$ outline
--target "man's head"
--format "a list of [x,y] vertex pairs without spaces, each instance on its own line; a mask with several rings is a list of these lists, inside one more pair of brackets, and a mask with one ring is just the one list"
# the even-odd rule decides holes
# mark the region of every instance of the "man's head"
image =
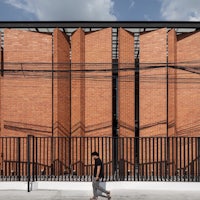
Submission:
[[95,151],[91,153],[91,156],[95,159],[97,159],[99,157],[99,153]]

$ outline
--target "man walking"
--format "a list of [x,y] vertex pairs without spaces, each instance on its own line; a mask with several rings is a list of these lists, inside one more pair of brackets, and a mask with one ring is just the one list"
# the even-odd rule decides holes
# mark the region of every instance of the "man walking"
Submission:
[[[100,182],[103,178],[104,177],[103,164],[100,158],[99,157],[99,153],[95,151],[96,152],[92,152],[91,155],[94,158],[95,162],[94,172],[94,176],[92,184],[93,188],[93,197],[89,199],[92,200],[97,200],[98,198],[98,196],[100,196],[104,197],[108,199],[111,199],[110,192],[111,191],[106,191],[105,189],[100,186]],[[97,190],[102,191],[100,192],[107,194],[105,195],[99,195],[97,194]]]

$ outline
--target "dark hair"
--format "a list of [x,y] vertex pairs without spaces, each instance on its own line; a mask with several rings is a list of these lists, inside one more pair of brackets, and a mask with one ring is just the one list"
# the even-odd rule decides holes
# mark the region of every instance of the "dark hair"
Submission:
[[94,156],[99,156],[99,153],[95,151],[96,152],[92,152],[91,155]]

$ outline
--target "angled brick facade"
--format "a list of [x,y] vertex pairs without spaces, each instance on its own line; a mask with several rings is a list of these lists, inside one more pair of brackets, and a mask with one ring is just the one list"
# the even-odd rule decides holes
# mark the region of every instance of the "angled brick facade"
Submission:
[[[4,74],[1,84],[1,88],[4,95],[2,95],[1,116],[2,114],[1,122],[2,136],[25,136],[29,134],[41,136],[50,136],[52,133],[52,81],[51,72],[43,72],[46,70],[51,70],[52,66],[50,63],[52,62],[52,35],[16,30],[4,29],[4,69],[9,71]],[[22,70],[20,72],[16,70]]]
[[198,80],[199,76],[198,70],[194,69],[199,67],[199,63],[200,57],[199,53],[200,45],[199,38],[200,40],[200,32],[196,32],[192,34],[183,34],[177,37],[177,65],[180,67],[177,71],[177,116],[176,114],[177,121],[177,135],[182,136],[199,136],[199,129],[200,113],[199,109],[200,103],[199,98],[200,100],[200,89]]
[[166,136],[167,130],[166,124],[167,122],[166,103],[167,97],[166,82],[166,67],[165,67],[167,60],[167,38],[166,31],[168,31],[165,28],[157,30],[151,32],[147,32],[140,35],[140,136]]
[[[85,69],[88,70],[92,70],[85,73],[85,78],[86,76],[85,83],[85,130],[86,136],[93,136],[97,135],[100,136],[112,136],[112,75],[112,40],[112,28],[108,28],[99,31],[86,34],[85,39],[85,64],[86,62]],[[104,71],[100,70],[104,69]]]
[[[111,175],[115,166],[122,164],[127,166],[125,172],[136,170],[134,161],[139,161],[141,167],[140,171],[149,176],[156,171],[161,175],[165,173],[173,176],[179,170],[185,173],[182,163],[189,163],[191,167],[191,173],[197,173],[197,164],[195,171],[192,165],[198,155],[199,140],[188,139],[164,138],[168,136],[199,136],[200,106],[199,67],[200,32],[196,31],[192,33],[179,34],[173,29],[169,30],[165,28],[139,34],[139,62],[140,71],[139,84],[140,136],[139,143],[135,142],[135,91],[135,40],[137,36],[123,28],[115,29],[109,28],[88,32],[88,28],[84,29],[79,28],[69,37],[59,29],[55,29],[52,34],[10,29],[4,29],[3,53],[0,54],[0,66],[4,60],[3,66],[5,70],[0,79],[0,125],[1,129],[0,136],[11,136],[10,143],[0,140],[0,151],[7,151],[10,156],[0,158],[0,163],[7,171],[9,176],[10,168],[18,168],[16,161],[20,156],[25,165],[27,160],[26,154],[27,150],[27,135],[39,136],[41,142],[37,142],[38,154],[39,171],[44,168],[53,174],[76,171],[79,176],[87,173],[92,163],[90,152],[99,151],[106,161],[106,167]],[[113,96],[115,78],[113,74],[114,64],[118,59],[118,68],[117,95],[116,100]],[[115,133],[113,128],[119,128],[118,139],[114,141],[112,137]],[[116,127],[114,113],[117,104],[118,127]],[[112,52],[115,48],[118,57],[112,60]],[[20,154],[11,153],[19,150]],[[23,139],[16,140],[17,136]],[[159,138],[153,136],[163,136]],[[104,138],[96,138],[100,136]]]
[[177,59],[177,40],[176,33],[174,29],[173,29],[168,32],[168,136],[175,136],[176,134],[176,107],[177,109],[176,102],[176,96],[177,98],[176,89],[176,68],[175,70]]
[[70,106],[71,96],[70,98],[71,93],[70,89],[71,85],[70,74],[70,47],[69,38],[65,35],[58,29],[54,29],[53,39],[54,43],[53,56],[54,54],[53,66],[55,71],[54,76],[54,92],[53,90],[54,96],[54,130],[55,136],[69,136],[70,134]]
[[78,30],[74,32],[71,38],[71,53],[72,51],[71,60],[72,64],[71,66],[72,70],[71,85],[72,88],[71,93],[72,97],[71,108],[72,120],[71,122],[72,136],[77,136],[84,135],[85,133],[85,88],[84,71],[80,71],[85,69],[85,34],[83,30],[82,29],[78,29]]
[[118,66],[119,70],[118,75],[118,99],[119,108],[118,112],[119,118],[119,135],[122,136],[126,136],[133,137],[134,135],[135,112],[135,88],[134,84],[135,80],[135,74],[134,67],[135,69],[134,48],[134,38],[133,34],[132,34],[121,28],[120,27],[118,35],[119,39],[119,55]]

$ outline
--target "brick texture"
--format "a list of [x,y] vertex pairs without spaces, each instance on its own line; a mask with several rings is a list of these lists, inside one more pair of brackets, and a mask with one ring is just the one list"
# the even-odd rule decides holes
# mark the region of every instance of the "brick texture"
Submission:
[[[84,71],[79,71],[85,69],[85,34],[83,30],[82,29],[78,29],[78,30],[74,32],[71,38],[71,63],[72,68],[71,77],[71,100],[72,98],[71,107],[71,133],[72,137],[79,136],[84,136],[85,134],[85,88]],[[73,151],[72,162],[73,164],[76,163],[73,168],[79,175],[83,175],[84,171],[83,165],[84,165],[86,157],[84,156],[86,147],[85,146],[85,140],[77,139],[72,139],[72,143],[71,150]],[[77,151],[77,146],[80,147],[80,152],[79,149]]]
[[51,128],[52,120],[52,86],[51,73],[47,72],[33,71],[35,72],[27,71],[23,71],[17,72],[16,70],[51,70],[52,54],[52,36],[47,34],[43,34],[17,30],[4,29],[4,69],[10,71],[4,73],[4,76],[1,80],[2,98],[1,111],[2,115],[1,122],[2,136],[25,136],[29,134],[40,136],[50,136],[52,132]]
[[85,131],[85,88],[84,71],[81,72],[80,70],[84,70],[85,68],[85,34],[83,30],[79,29],[75,32],[74,32],[71,38],[71,49],[72,55],[71,59],[72,65],[72,76],[71,80],[72,90],[72,94],[71,92],[72,98],[71,106],[72,114],[71,124],[72,132],[72,136],[79,136],[84,135]]
[[135,74],[134,70],[133,70],[135,66],[134,61],[135,63],[134,56],[134,37],[132,34],[121,28],[120,28],[118,33],[119,39],[119,58],[118,63],[119,61],[118,84],[119,110],[118,109],[119,115],[119,135],[122,136],[127,136],[132,137],[134,136],[134,132],[135,106],[134,102],[135,94],[135,89],[134,85],[135,79],[134,73]]
[[200,107],[200,89],[198,81],[199,79],[199,74],[195,72],[198,71],[194,69],[199,67],[200,54],[199,56],[200,42],[199,43],[200,36],[200,32],[196,32],[192,34],[183,34],[178,36],[177,47],[177,65],[184,69],[177,69],[177,116],[176,114],[177,122],[177,135],[182,136],[199,136],[199,132],[200,112],[198,108]]
[[[86,136],[112,136],[112,77],[111,79],[112,73],[110,70],[112,69],[112,37],[111,39],[112,32],[112,28],[107,28],[99,31],[86,34],[85,39],[85,64],[86,62],[85,69],[88,70],[92,70],[85,73],[85,132]],[[106,69],[109,71],[99,71],[102,69]]]
[[[54,136],[70,136],[70,120],[71,114],[70,109],[71,93],[70,89],[71,85],[70,72],[70,47],[69,38],[63,33],[58,29],[55,29],[53,33],[53,56],[54,78],[54,89],[53,93],[54,99],[54,109],[53,107],[54,115]],[[66,144],[67,140],[62,138],[56,138],[55,141],[55,145],[53,168],[56,174],[64,172],[66,169],[66,165],[69,159],[69,150],[70,146]]]
[[177,54],[177,40],[176,33],[174,29],[173,29],[168,32],[168,73],[168,136],[175,136],[176,134],[176,95],[176,71],[175,66],[176,68]]
[[[166,42],[167,40],[166,33],[166,29],[164,28],[154,31],[145,33],[140,35],[140,96],[140,136],[166,136],[166,102],[167,97],[166,96],[166,67],[162,67],[167,61],[167,53],[166,55],[167,46]],[[151,69],[151,65],[153,67],[159,67],[157,68]]]
[[53,52],[54,58],[54,71],[55,69],[54,78],[54,128],[55,136],[69,136],[70,134],[70,101],[71,99],[70,94],[71,96],[70,89],[70,65],[70,47],[69,38],[66,37],[59,29],[55,29],[53,34],[54,46]]

